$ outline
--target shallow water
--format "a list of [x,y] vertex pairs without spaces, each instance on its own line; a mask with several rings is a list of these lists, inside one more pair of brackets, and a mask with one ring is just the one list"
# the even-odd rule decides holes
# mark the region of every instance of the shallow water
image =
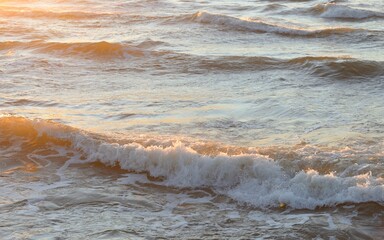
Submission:
[[368,1],[193,1],[153,0],[141,1],[35,0],[8,1],[0,1],[0,129],[0,238],[5,239],[112,239],[141,238],[145,239],[216,238],[250,239],[381,239],[384,231],[384,106],[384,3],[378,0]]

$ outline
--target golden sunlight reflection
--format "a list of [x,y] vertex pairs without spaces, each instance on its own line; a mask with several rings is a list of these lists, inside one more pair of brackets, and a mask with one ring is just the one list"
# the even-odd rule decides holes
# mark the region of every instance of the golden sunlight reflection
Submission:
[[52,17],[53,15],[57,15],[56,17],[60,19],[70,19],[75,17],[70,14],[73,11],[89,10],[89,7],[85,7],[80,4],[74,7],[73,5],[67,4],[66,5],[64,1],[60,1],[60,5],[54,2],[48,2],[48,3],[40,1],[0,1],[0,16],[3,17],[33,18],[41,18]]

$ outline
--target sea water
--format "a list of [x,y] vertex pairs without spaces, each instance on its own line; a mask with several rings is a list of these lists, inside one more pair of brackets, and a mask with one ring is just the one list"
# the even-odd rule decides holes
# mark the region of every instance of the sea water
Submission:
[[116,1],[98,0],[5,0],[0,2],[0,239],[383,239],[384,229],[384,2],[380,0],[240,1],[120,0]]

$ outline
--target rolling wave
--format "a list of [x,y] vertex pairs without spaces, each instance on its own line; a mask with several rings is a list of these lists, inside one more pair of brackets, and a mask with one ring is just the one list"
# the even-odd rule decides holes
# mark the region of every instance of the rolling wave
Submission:
[[362,60],[345,57],[313,56],[309,56],[287,59],[253,56],[201,56],[168,51],[157,51],[156,47],[165,43],[157,41],[147,40],[136,44],[103,42],[74,42],[65,43],[38,41],[24,42],[14,41],[0,42],[0,51],[12,51],[23,50],[63,57],[70,57],[100,61],[109,61],[125,59],[131,59],[130,63],[143,64],[145,68],[160,69],[161,71],[170,72],[179,71],[197,74],[204,73],[208,71],[249,71],[272,70],[298,70],[310,75],[341,80],[359,78],[371,78],[384,76],[384,62],[366,60]]
[[346,27],[324,28],[318,29],[312,29],[286,25],[281,25],[269,23],[259,20],[238,18],[225,15],[208,13],[209,12],[200,11],[191,15],[190,19],[194,22],[213,25],[226,27],[228,29],[236,31],[242,31],[262,33],[272,33],[290,36],[318,37],[326,37],[332,35],[341,35],[358,31],[361,31],[361,29],[350,28]]
[[[380,173],[383,168],[382,163],[369,161],[370,168],[366,168],[368,163],[361,160],[357,166],[351,167],[348,161],[344,165],[344,171],[338,172],[334,169],[329,169],[330,173],[322,172],[321,168],[317,169],[302,168],[297,171],[298,162],[287,159],[275,159],[259,153],[263,152],[244,148],[245,151],[231,154],[219,151],[215,153],[203,154],[211,148],[209,144],[205,147],[201,144],[199,149],[185,143],[169,141],[166,143],[152,139],[145,142],[114,140],[104,136],[93,134],[58,123],[39,119],[33,120],[25,118],[12,116],[2,116],[0,120],[0,150],[11,149],[27,156],[31,148],[50,146],[54,145],[71,153],[62,159],[64,168],[72,164],[87,164],[99,162],[109,166],[117,166],[126,171],[149,174],[155,180],[154,184],[176,187],[191,188],[208,187],[217,192],[228,196],[240,202],[262,208],[277,207],[282,204],[295,209],[314,209],[318,207],[339,205],[337,204],[374,202],[384,205],[384,179]],[[334,154],[339,159],[345,150],[340,149],[325,154],[319,163],[328,164],[334,161]],[[316,162],[311,162],[314,156],[310,155],[305,157],[302,161],[311,163],[316,168]],[[29,164],[37,163],[38,155],[34,153],[34,161]],[[272,148],[268,152],[277,152],[279,148]],[[296,154],[302,152],[304,148],[298,148]],[[322,154],[316,149],[315,154]],[[202,153],[201,148],[207,148]],[[344,153],[349,156],[351,152]]]
[[359,78],[371,78],[384,76],[384,66],[383,62],[356,59],[345,57],[311,56],[301,57],[289,59],[283,59],[264,57],[231,56],[215,57],[210,58],[206,57],[202,58],[189,56],[185,56],[180,59],[173,59],[173,61],[182,62],[187,61],[190,72],[202,70],[217,71],[249,71],[272,70],[298,70],[310,75],[318,77],[324,77],[341,80]]

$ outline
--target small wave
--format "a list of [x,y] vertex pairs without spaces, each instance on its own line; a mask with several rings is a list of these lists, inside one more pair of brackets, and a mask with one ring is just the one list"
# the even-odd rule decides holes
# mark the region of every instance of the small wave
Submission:
[[382,12],[371,11],[369,10],[352,8],[347,6],[335,4],[336,3],[329,3],[325,4],[321,4],[314,6],[316,7],[311,8],[311,12],[313,12],[320,15],[320,17],[326,18],[347,19],[357,19],[380,18],[384,18],[384,13]]
[[111,115],[107,116],[106,119],[115,119],[120,120],[130,118],[137,116],[137,114],[133,113],[119,113],[121,114]]
[[284,5],[275,3],[273,3],[266,5],[263,9],[263,11],[269,12],[270,11],[275,11],[281,9],[285,7]]
[[357,31],[358,29],[344,27],[315,29],[302,28],[300,27],[285,25],[281,25],[269,23],[259,20],[238,18],[225,15],[216,14],[212,14],[207,12],[198,12],[189,17],[192,21],[205,24],[209,24],[223,26],[231,30],[242,31],[265,33],[272,33],[291,36],[319,37],[325,37],[330,35],[351,33]]
[[6,101],[2,104],[0,104],[1,107],[1,105],[4,106],[40,106],[49,107],[56,106],[59,104],[54,102],[48,101],[41,101],[25,99],[16,99],[14,100],[10,100]]
[[[280,70],[298,70],[311,75],[336,79],[372,78],[384,75],[384,62],[354,59],[346,57],[314,56],[301,57],[290,59],[284,59],[254,56],[203,56],[192,55],[168,51],[156,51],[157,46],[164,44],[163,42],[147,40],[140,43],[131,44],[125,43],[95,42],[83,42],[65,43],[38,41],[26,42],[11,41],[5,42],[0,42],[0,51],[12,51],[25,50],[39,53],[96,60],[110,60],[133,59],[138,60],[145,59],[145,61],[138,61],[137,64],[145,64],[142,66],[158,69],[162,72],[179,71],[196,74],[205,73],[208,71],[244,71],[267,70],[279,69]],[[173,67],[168,71],[170,65]]]
[[98,42],[73,42],[69,43],[37,41],[23,42],[9,41],[11,42],[0,42],[0,50],[20,49],[29,50],[46,54],[54,54],[62,56],[80,56],[84,58],[101,59],[120,59],[132,57],[142,57],[149,52],[148,48],[158,45],[161,42],[150,41],[146,41],[142,44],[135,45],[131,45],[123,43],[113,43],[104,41]]
[[348,60],[346,61],[336,61],[324,62],[320,64],[314,64],[309,67],[309,71],[314,75],[322,77],[326,77],[334,79],[346,80],[353,79],[367,79],[377,77],[384,76],[384,62],[368,61]]
[[[303,169],[296,171],[290,168],[289,161],[281,162],[250,150],[231,155],[224,152],[220,152],[209,155],[202,154],[192,147],[180,142],[171,142],[164,145],[153,140],[144,144],[134,141],[118,143],[104,136],[99,136],[58,123],[42,120],[32,120],[24,118],[11,116],[2,116],[0,120],[0,146],[3,148],[12,144],[16,136],[30,139],[23,142],[34,142],[33,146],[46,143],[58,145],[72,151],[70,159],[66,161],[63,167],[73,164],[87,164],[97,162],[110,166],[118,166],[122,169],[139,173],[145,173],[157,179],[156,184],[175,187],[192,188],[209,187],[240,202],[263,208],[270,207],[277,207],[282,203],[291,208],[300,209],[313,209],[324,206],[333,206],[345,203],[356,203],[375,202],[384,205],[384,179],[369,172],[363,173],[349,171],[347,176],[333,172],[326,174],[313,169]],[[311,161],[311,156],[307,156],[306,161]],[[342,151],[331,153],[340,155]],[[19,151],[23,151],[21,146],[19,144]],[[296,163],[291,166],[296,169]],[[328,161],[323,159],[319,162]]]
[[187,65],[191,70],[188,71],[196,73],[207,71],[251,71],[272,70],[276,69],[283,70],[298,70],[310,75],[320,77],[324,77],[343,80],[347,79],[364,78],[368,79],[369,78],[379,77],[384,75],[384,62],[354,59],[349,57],[314,56],[310,56],[287,59],[271,58],[267,57],[245,56],[233,56],[203,57],[187,55],[187,56],[185,55],[170,59],[173,65],[178,66],[174,63],[182,64],[184,71]]
[[42,53],[57,54],[61,56],[74,56],[96,60],[111,60],[128,59],[134,57],[138,59],[142,58],[146,59],[145,66],[152,66],[159,68],[167,69],[169,65],[173,65],[176,70],[178,65],[184,72],[186,68],[191,68],[190,72],[198,73],[202,70],[235,71],[249,71],[258,70],[285,69],[300,70],[308,74],[320,77],[326,77],[334,79],[341,79],[370,78],[379,77],[384,75],[384,66],[383,62],[355,59],[347,57],[312,56],[300,57],[287,60],[283,59],[253,56],[249,57],[245,56],[232,56],[204,57],[178,53],[169,51],[156,51],[155,48],[163,42],[160,42],[148,40],[141,43],[129,45],[122,43],[110,43],[106,42],[86,43],[43,43],[30,47],[35,50]]
[[2,36],[18,36],[22,35],[31,34],[35,33],[37,30],[32,28],[19,25],[15,26],[14,24],[12,25],[7,24],[5,23],[1,23],[0,21],[0,24],[3,26],[0,26],[0,31],[2,34]]

